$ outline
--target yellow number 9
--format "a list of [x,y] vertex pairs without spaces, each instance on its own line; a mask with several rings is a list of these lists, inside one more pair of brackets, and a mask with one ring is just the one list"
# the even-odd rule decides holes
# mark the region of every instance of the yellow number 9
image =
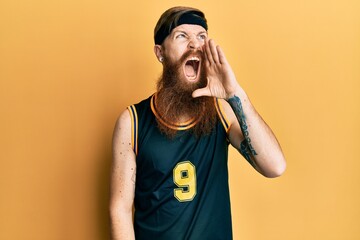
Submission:
[[192,201],[195,196],[197,191],[196,188],[196,170],[194,165],[189,161],[183,161],[185,162],[181,162],[176,165],[173,171],[173,178],[174,182],[179,188],[174,189],[174,195],[180,202],[187,201]]

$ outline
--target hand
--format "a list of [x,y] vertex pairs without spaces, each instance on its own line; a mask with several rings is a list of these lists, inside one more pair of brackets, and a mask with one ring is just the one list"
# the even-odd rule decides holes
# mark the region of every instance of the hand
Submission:
[[236,78],[222,50],[219,46],[216,46],[214,40],[210,39],[204,44],[203,50],[205,54],[205,64],[207,75],[207,86],[203,88],[195,90],[192,95],[194,97],[207,96],[211,96],[219,98],[227,99],[233,96],[236,90],[239,86],[236,80]]

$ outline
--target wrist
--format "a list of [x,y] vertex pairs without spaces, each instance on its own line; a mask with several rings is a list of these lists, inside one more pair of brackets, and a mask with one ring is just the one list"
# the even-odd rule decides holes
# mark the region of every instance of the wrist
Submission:
[[247,98],[247,96],[244,90],[238,85],[237,86],[233,88],[233,90],[228,92],[227,95],[226,101],[230,101],[228,100],[232,98],[235,96],[239,97],[241,99]]

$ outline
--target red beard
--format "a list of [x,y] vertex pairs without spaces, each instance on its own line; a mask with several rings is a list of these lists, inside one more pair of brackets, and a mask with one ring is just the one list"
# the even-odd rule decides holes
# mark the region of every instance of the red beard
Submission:
[[[213,97],[204,97],[192,98],[192,92],[196,89],[206,87],[207,81],[203,53],[199,51],[195,53],[201,56],[201,65],[199,78],[196,83],[187,81],[182,69],[187,58],[196,52],[193,51],[187,51],[177,63],[171,63],[168,59],[164,58],[163,75],[159,80],[157,86],[158,92],[156,96],[155,103],[158,113],[165,122],[172,123],[179,123],[184,117],[188,119],[196,119],[197,123],[191,129],[197,137],[210,134],[216,122],[217,115]],[[163,124],[157,119],[159,128],[168,138],[174,138],[178,130],[169,127]]]

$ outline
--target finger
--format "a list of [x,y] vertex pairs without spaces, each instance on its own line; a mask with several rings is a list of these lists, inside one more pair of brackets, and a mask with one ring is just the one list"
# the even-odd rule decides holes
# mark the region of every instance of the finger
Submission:
[[208,87],[203,88],[197,89],[193,91],[192,96],[194,98],[204,96],[211,96],[211,92]]
[[210,40],[205,43],[206,55],[210,65],[214,63],[214,58],[213,60],[212,54],[211,52],[209,42],[210,44]]
[[210,63],[206,49],[206,45],[205,47],[206,43],[203,47],[204,60],[205,66],[205,67],[209,67]]
[[220,63],[223,64],[228,64],[227,60],[223,51],[220,46],[217,46],[217,50],[219,58]]
[[213,39],[212,38],[209,42],[209,45],[212,57],[214,62],[216,63],[220,63],[220,62],[217,50],[216,45]]

